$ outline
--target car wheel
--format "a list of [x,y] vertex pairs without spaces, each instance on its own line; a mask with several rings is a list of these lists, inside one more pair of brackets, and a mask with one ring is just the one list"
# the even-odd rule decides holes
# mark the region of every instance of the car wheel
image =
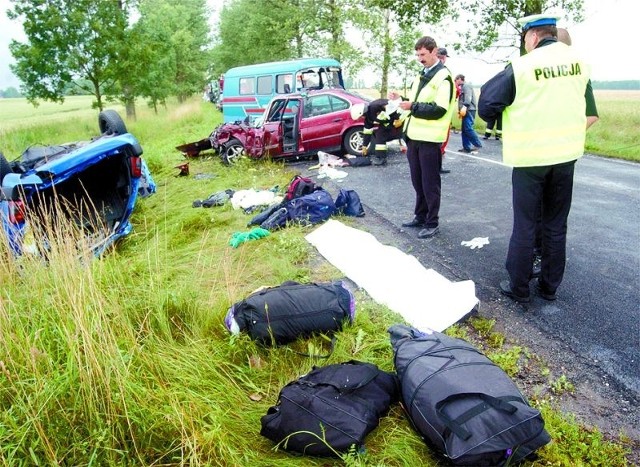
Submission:
[[6,158],[3,153],[0,152],[0,186],[2,183],[2,181],[6,175],[13,172],[11,164],[10,164]]
[[363,135],[363,127],[353,127],[346,131],[344,136],[343,143],[344,150],[348,153],[352,155],[358,156],[362,155]]
[[99,127],[101,134],[114,135],[119,135],[124,134],[128,132],[125,123],[117,112],[110,109],[108,109],[101,112],[98,117],[99,123]]
[[238,139],[231,139],[226,143],[222,145],[221,151],[222,161],[227,164],[232,164],[236,162],[242,155],[244,151],[244,148]]

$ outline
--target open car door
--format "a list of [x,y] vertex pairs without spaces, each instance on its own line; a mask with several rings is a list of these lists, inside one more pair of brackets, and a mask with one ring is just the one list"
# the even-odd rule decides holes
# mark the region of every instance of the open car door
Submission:
[[271,106],[267,109],[263,126],[264,131],[263,142],[265,154],[275,157],[298,151],[299,142],[300,100],[283,98],[272,101]]

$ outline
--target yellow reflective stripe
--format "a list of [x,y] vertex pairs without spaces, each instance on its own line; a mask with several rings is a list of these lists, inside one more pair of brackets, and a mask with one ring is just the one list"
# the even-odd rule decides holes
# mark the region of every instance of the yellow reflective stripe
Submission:
[[386,151],[387,149],[387,145],[385,144],[376,144],[375,146],[375,150],[378,151]]
[[363,134],[367,135],[372,134],[373,134],[373,128],[369,129],[370,128],[366,128],[364,129],[363,130]]

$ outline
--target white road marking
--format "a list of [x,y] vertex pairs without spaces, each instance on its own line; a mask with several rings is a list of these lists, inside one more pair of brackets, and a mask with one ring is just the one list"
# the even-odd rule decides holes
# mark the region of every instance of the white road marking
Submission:
[[455,151],[446,151],[452,153],[461,155],[467,157],[476,159],[503,166],[507,167],[511,167],[499,161],[496,161],[482,157],[476,156],[466,153]]

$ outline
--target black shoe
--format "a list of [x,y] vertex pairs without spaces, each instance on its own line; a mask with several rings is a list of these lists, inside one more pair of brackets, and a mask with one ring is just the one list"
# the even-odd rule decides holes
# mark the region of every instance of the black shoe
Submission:
[[407,222],[401,223],[402,227],[424,227],[424,220],[418,219],[419,218],[415,218],[412,220]]
[[541,263],[542,257],[538,255],[534,255],[534,258],[532,268],[531,278],[537,278],[540,276],[541,272]]
[[505,280],[500,282],[500,292],[504,295],[512,299],[517,302],[522,303],[529,303],[531,299],[530,296],[521,296],[517,295],[512,291],[510,282],[509,280]]
[[552,293],[548,291],[541,285],[539,281],[536,284],[536,290],[539,296],[544,299],[550,301],[555,301],[557,297],[555,292]]
[[436,235],[439,231],[439,227],[437,225],[436,227],[426,228],[422,230],[417,234],[418,238],[423,239],[430,238]]
[[484,140],[488,140],[490,138],[490,134],[485,134],[483,137]]
[[457,150],[460,152],[466,153],[468,154],[474,152],[470,149],[461,148]]
[[501,140],[501,136],[497,135],[496,134],[495,138],[497,141]]
[[440,169],[440,174],[447,174],[451,172],[450,170],[446,169]]

